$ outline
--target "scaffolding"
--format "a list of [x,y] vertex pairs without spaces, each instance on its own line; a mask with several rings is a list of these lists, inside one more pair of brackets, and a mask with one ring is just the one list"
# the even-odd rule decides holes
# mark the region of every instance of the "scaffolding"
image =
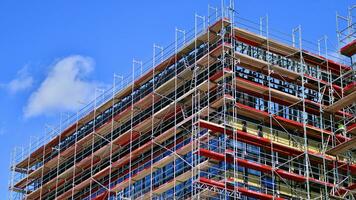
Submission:
[[[175,29],[175,41],[165,48],[154,43],[152,60],[144,62],[133,58],[131,75],[126,77],[114,75],[112,89],[105,91],[96,89],[94,101],[68,119],[61,119],[59,128],[53,128],[42,138],[31,144],[28,149],[20,148],[15,149],[11,166],[10,199],[214,199],[355,199],[356,179],[355,148],[356,144],[355,103],[355,77],[354,64],[348,65],[341,59],[330,59],[331,49],[327,49],[327,38],[323,37],[315,43],[302,39],[302,26],[295,27],[289,35],[269,28],[268,16],[261,17],[258,23],[242,18],[235,10],[234,1],[227,3],[222,2],[221,8],[209,6],[207,17],[195,13],[193,30]],[[349,45],[339,52],[351,54],[353,46],[353,32],[347,28]],[[348,27],[354,27],[349,13]],[[338,28],[337,33],[340,40],[342,33]],[[337,21],[342,18],[337,14]]]

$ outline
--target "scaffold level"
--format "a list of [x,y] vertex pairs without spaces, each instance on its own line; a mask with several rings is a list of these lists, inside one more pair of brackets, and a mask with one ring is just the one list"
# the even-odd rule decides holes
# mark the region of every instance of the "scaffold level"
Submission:
[[352,56],[356,53],[356,40],[353,40],[353,41],[344,46],[340,49],[341,54],[343,54],[343,55],[351,57]]
[[[28,149],[15,150],[11,164],[10,199],[79,199],[93,200],[116,199],[251,199],[355,199],[356,181],[355,148],[356,144],[355,65],[351,60],[335,60],[325,44],[325,56],[318,40],[317,51],[305,47],[300,26],[292,30],[287,40],[278,40],[268,26],[268,17],[264,17],[257,24],[236,14],[232,0],[228,6],[222,5],[222,10],[209,6],[209,16],[195,15],[193,31],[176,29],[174,44],[164,48],[156,44],[153,47],[153,58],[147,62],[133,60],[133,74],[126,78],[115,75],[112,89],[105,91],[72,118],[62,124],[45,138],[35,144],[31,143]],[[352,44],[340,49],[341,54],[352,57]],[[337,31],[340,41],[344,42],[342,31]],[[348,34],[346,40],[354,42],[353,36]]]
[[339,154],[347,152],[345,151],[353,150],[351,149],[356,148],[356,137],[353,137],[353,138],[344,142],[340,144],[339,144],[333,148],[330,149],[326,152],[332,155],[339,155]]

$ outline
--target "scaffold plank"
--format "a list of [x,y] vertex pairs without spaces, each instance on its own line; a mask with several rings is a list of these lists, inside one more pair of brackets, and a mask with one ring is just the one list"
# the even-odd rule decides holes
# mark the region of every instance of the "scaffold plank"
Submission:
[[356,148],[356,137],[354,137],[342,143],[326,151],[328,154],[336,156],[345,153],[347,151],[351,150],[355,148]]
[[217,21],[208,28],[211,32],[213,32],[218,33],[221,29],[222,27],[226,27],[230,25],[231,24],[230,19],[226,18],[223,18]]
[[237,110],[236,112],[241,115],[255,119],[263,121],[269,117],[269,114],[266,112],[255,109],[249,106],[247,106],[241,103],[237,103],[236,105],[238,109]]
[[293,81],[297,80],[300,76],[301,75],[297,73],[297,72],[289,70],[289,69],[284,68],[277,65],[271,65],[271,67],[272,73],[277,74],[280,76],[289,80],[295,80]]
[[[237,103],[238,110],[238,114],[241,114],[248,117],[257,119],[256,118],[256,116],[259,120],[263,120],[270,116],[269,115],[266,111],[261,111],[252,107],[239,103]],[[276,120],[279,120],[279,122],[284,124],[287,127],[293,130],[294,129],[300,129],[304,128],[302,123],[287,119],[280,116],[273,115]],[[329,131],[320,129],[316,127],[310,125],[306,125],[307,130],[307,134],[318,137],[321,137],[320,134],[323,133],[330,135],[332,133]],[[339,135],[338,138],[342,141],[346,139],[344,136]],[[276,124],[279,125],[279,123]]]
[[[152,193],[155,195],[159,195],[163,193],[172,188],[173,188],[175,182],[183,183],[184,182],[191,178],[192,174],[193,173],[189,170],[190,171],[185,172],[182,174],[176,177],[175,176],[175,180],[173,179],[170,181],[164,184],[159,186],[158,188],[154,189]],[[207,160],[205,161],[204,161],[197,166],[196,165],[196,169],[199,165],[199,168],[205,169],[210,167],[211,165],[211,163]],[[144,196],[146,196],[145,194]],[[149,196],[148,194],[147,196]]]
[[[246,188],[236,186],[232,188],[230,187],[227,188],[230,190],[234,190],[239,192],[243,195],[250,197],[257,198],[263,200],[284,200],[284,198],[275,197],[271,195],[254,191],[246,189]],[[221,189],[225,189],[225,182],[221,182],[203,177],[200,177],[199,180],[200,183],[206,184],[210,186],[217,187]]]
[[239,52],[235,52],[235,55],[239,62],[241,66],[243,66],[251,69],[255,71],[259,71],[264,69],[268,67],[269,63],[260,59],[255,58]]
[[356,90],[356,82],[354,81],[350,83],[344,87],[344,92],[345,94],[349,94],[355,92]]
[[[239,61],[240,65],[247,69],[255,71],[258,71],[266,75],[268,75],[268,74],[273,77],[278,79],[282,78],[284,80],[297,83],[297,84],[302,85],[301,76],[301,74],[279,66],[274,64],[270,64],[265,61],[261,60],[258,59],[239,52],[235,52],[235,57],[240,58]],[[309,79],[320,83],[328,86],[331,85],[335,90],[340,91],[342,91],[340,87],[331,83],[328,83],[322,80],[318,79],[317,79],[306,74],[304,74],[305,78],[309,78]],[[311,89],[318,90],[317,86],[313,83],[304,82],[304,86]],[[272,70],[272,74],[269,74],[267,66],[270,65],[270,69]]]
[[[152,165],[152,168],[153,172],[154,172],[159,169],[171,162],[173,162],[177,157],[173,155],[175,154],[171,154],[167,156],[156,162]],[[134,182],[143,178],[151,173],[151,166],[149,166],[147,167],[141,171],[135,174],[131,179]],[[129,177],[122,182],[118,184],[111,189],[111,191],[116,192],[117,192],[124,189],[124,188],[128,186]],[[190,143],[176,150],[176,153],[182,154],[186,154],[187,153],[191,150],[191,143]]]
[[[151,193],[155,194],[153,195],[159,195],[165,192],[169,189],[173,187],[174,185],[174,180],[172,180],[168,182],[161,185]],[[188,171],[176,177],[176,181],[183,182],[187,180],[191,177],[191,171]],[[149,198],[149,195],[145,195],[145,199]]]
[[353,123],[347,126],[347,133],[352,133],[350,134],[356,135],[356,122]]
[[[235,84],[238,89],[254,96],[259,95],[265,99],[265,100],[269,100],[268,92],[271,91],[271,97],[273,102],[279,103],[285,105],[292,105],[302,101],[302,99],[294,95],[292,95],[288,93],[282,92],[276,89],[268,87],[252,81],[237,77],[236,80],[236,84]],[[305,99],[306,110],[310,112],[320,114],[320,112],[319,108],[322,107],[322,109],[326,108],[326,106],[310,100],[309,99]],[[344,112],[336,112],[337,116],[340,117],[344,114],[352,117],[352,114]]]
[[344,55],[349,57],[353,56],[356,52],[356,39],[354,39],[354,40],[344,46],[340,49],[340,53]]
[[163,84],[157,88],[155,89],[155,93],[160,94],[167,94],[168,91],[172,91],[175,87],[175,83],[177,83],[177,87],[181,86],[184,82],[180,77],[186,77],[188,76],[192,77],[193,72],[192,71],[190,68],[185,68],[183,72],[181,72],[179,77],[177,76],[175,76],[171,79],[167,81]]
[[91,200],[107,200],[109,195],[109,193],[107,190],[97,196],[96,196]]
[[224,47],[225,48],[232,48],[227,45],[227,44],[223,43],[225,44],[221,44],[216,47],[207,54],[196,61],[195,64],[198,66],[206,67],[209,64],[215,63],[220,55],[222,55]]
[[[218,194],[218,192],[214,191],[211,190],[206,188],[199,192],[197,196],[204,198],[202,199],[208,198],[212,198],[217,196]],[[189,200],[196,199],[194,198],[190,198]]]
[[[75,145],[77,145],[77,149],[75,150],[79,151],[83,149],[92,143],[91,139],[95,134],[102,135],[106,132],[111,130],[111,128],[115,128],[119,126],[119,124],[112,121],[113,120],[109,120],[106,122],[101,126],[96,129],[96,131],[93,131],[89,134],[79,140]],[[35,177],[43,173],[47,173],[49,170],[53,168],[55,164],[58,164],[59,155],[60,156],[67,157],[72,156],[75,152],[73,151],[74,145],[71,146],[71,147],[62,152],[58,155],[47,162],[42,166],[38,168],[30,174],[28,175],[30,180]],[[128,115],[127,111],[131,111],[132,110],[128,108],[119,114],[122,114],[119,116]],[[65,159],[61,159],[59,163],[60,164],[67,160]],[[110,127],[111,123],[115,123],[113,127]],[[21,182],[22,185],[25,182]],[[80,166],[80,164],[77,165]]]
[[[227,25],[231,24],[229,20],[226,18],[224,18],[217,21],[213,24],[208,27],[207,30],[209,30],[209,31],[214,33],[212,35],[210,32],[209,37],[209,41],[214,41],[219,37],[220,37],[217,33],[224,27],[229,26]],[[182,54],[186,54],[192,51],[195,47],[200,45],[204,42],[208,41],[208,31],[204,31],[203,34],[198,35],[197,40],[196,38],[196,43],[194,42],[195,40],[187,45],[186,45],[181,49],[178,51],[182,53]]]
[[[231,162],[237,163],[240,166],[259,171],[266,173],[271,173],[274,171],[282,177],[291,180],[299,182],[304,182],[306,181],[306,177],[301,175],[290,172],[284,171],[286,170],[277,169],[273,170],[271,166],[247,160],[241,158],[237,158],[234,157],[232,151],[232,156],[226,158],[226,162]],[[223,154],[219,153],[209,150],[201,148],[199,150],[199,154],[202,156],[208,157],[217,160],[221,161],[225,161],[225,155]],[[228,152],[227,150],[226,155],[229,155],[229,150]],[[235,162],[232,160],[235,158],[235,161]]]
[[[242,92],[258,97],[260,97],[267,101],[269,100],[269,97],[268,90],[271,90],[271,94],[275,93],[276,89],[272,88],[268,89],[268,87],[259,84],[243,79],[239,78],[236,83],[244,82],[242,83],[244,84],[236,84],[237,89]],[[302,103],[301,99],[293,95],[287,93],[283,93],[283,95],[278,91],[279,97],[277,97],[278,95],[271,95],[271,99],[272,101],[280,104],[283,105],[289,106],[299,102]],[[325,106],[310,100],[306,99],[305,98],[306,111],[315,114],[320,114],[320,107],[325,108]],[[340,118],[344,116],[344,114],[349,117],[352,117],[352,114],[344,112],[343,112],[338,111],[336,117]],[[286,94],[288,98],[284,98],[284,94]]]
[[225,100],[226,103],[233,102],[233,100],[232,96],[228,94],[224,94],[223,97],[224,98],[221,98],[217,99],[210,104],[210,107],[214,109],[217,109],[221,107],[224,103]]
[[[126,144],[128,141],[128,139],[126,139],[120,138],[122,139],[117,141],[120,141],[120,144],[118,144],[119,146],[117,147],[123,146],[125,142]],[[190,150],[190,148],[188,149],[184,149],[181,151],[178,152],[180,153],[186,153]],[[108,171],[107,170],[99,172],[99,173],[103,175],[104,174],[106,173],[103,173]],[[94,177],[98,177],[100,176],[94,175]],[[203,109],[203,110],[207,108],[206,107],[204,108]],[[182,151],[184,150],[187,151],[187,152]],[[114,142],[117,140],[112,141]],[[190,120],[188,119],[187,119],[188,121]],[[185,120],[184,124],[186,122]],[[138,136],[138,134],[135,135]],[[128,132],[130,132],[129,130]]]
[[[258,137],[251,134],[243,131],[237,130],[237,135],[240,137],[234,137],[233,139],[264,148],[269,149],[271,148],[271,144],[273,143],[273,150],[282,154],[287,155],[296,156],[302,154],[304,151],[296,148],[296,147],[289,145],[280,144],[279,141],[271,140],[267,138]],[[222,125],[217,124],[213,122],[204,120],[200,119],[202,120],[199,120],[198,125],[203,128],[206,128],[213,131],[214,132],[224,133],[224,132],[228,135],[232,135],[232,130],[228,129],[227,129]],[[336,158],[335,157],[327,156],[327,154],[324,158],[331,161],[335,161],[340,165],[344,165],[345,163],[344,161],[336,160]],[[356,164],[352,164],[348,166],[344,166],[343,169],[348,170],[348,167],[350,167],[352,174],[356,174]],[[308,154],[317,156],[321,153],[314,152],[310,150],[307,150]],[[321,162],[322,164],[322,160],[318,160]],[[332,165],[329,167],[333,167]]]
[[236,86],[246,90],[254,91],[260,94],[263,94],[267,92],[269,88],[265,86],[263,86],[257,83],[241,78],[237,77],[235,81],[236,82]]
[[216,82],[216,83],[220,81],[225,77],[231,77],[233,72],[232,71],[230,68],[225,67],[224,69],[220,70],[218,70],[218,72],[211,76],[210,75],[210,80]]
[[[252,41],[257,44],[258,44],[258,46],[266,47],[267,42],[267,38],[263,36],[258,35],[247,30],[235,27],[234,29],[235,35],[245,39],[245,40]],[[273,40],[272,39],[268,39],[269,50],[283,55],[292,55],[300,51],[299,50],[299,49],[289,46]]]
[[350,94],[340,99],[334,103],[329,106],[325,108],[325,111],[329,112],[334,113],[352,104],[356,103],[356,91],[355,91]]
[[[175,102],[180,102],[187,98],[188,96],[192,95],[195,89],[194,87],[187,92],[183,94],[183,95],[179,97],[174,101],[173,101],[168,105],[159,111],[154,114],[154,117],[160,119],[164,117],[166,115],[167,111],[171,111],[174,110],[175,106]],[[215,87],[216,85],[217,84],[208,80],[206,80],[197,86],[197,89],[204,91],[206,91]]]
[[[260,47],[267,49],[267,42],[268,44],[268,50],[284,56],[299,58],[300,53],[299,49],[282,43],[272,39],[268,38],[268,39],[264,36],[259,35],[247,30],[236,27],[235,26],[234,30],[237,41],[238,40],[253,46]],[[350,70],[350,67],[333,61],[312,53],[302,49],[303,59],[307,62],[312,64],[321,66],[326,69],[329,68],[335,72],[340,72],[340,69],[346,70]]]

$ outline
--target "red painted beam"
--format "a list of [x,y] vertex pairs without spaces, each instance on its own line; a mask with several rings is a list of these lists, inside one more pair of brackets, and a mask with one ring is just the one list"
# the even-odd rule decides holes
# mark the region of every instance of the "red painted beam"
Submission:
[[355,190],[356,188],[356,183],[353,183],[347,187],[345,188],[347,189],[340,188],[342,189],[337,190],[336,194],[343,195],[348,191],[351,190]]
[[[243,131],[237,130],[236,135],[238,137],[234,138],[238,141],[241,141],[249,144],[254,145],[268,149],[271,149],[271,144],[273,143],[273,149],[273,150],[277,152],[282,153],[285,155],[298,155],[302,153],[303,152],[289,147],[274,143],[269,139],[267,138],[260,137],[247,133]],[[214,132],[224,133],[224,131],[225,131],[227,135],[232,136],[233,136],[233,134],[232,130],[226,129],[225,130],[222,127],[216,126],[213,124],[207,123],[203,121],[200,121],[199,124],[202,128],[206,128],[213,131]]]
[[[324,68],[325,70],[328,66],[329,68],[329,69],[336,73],[340,73],[340,69],[349,70],[352,68],[348,66],[341,64],[329,59],[327,59],[323,57],[310,52],[306,50],[303,50],[303,52],[304,52],[311,55],[312,56],[319,58],[325,61],[327,61],[328,65],[327,66],[326,62],[320,63],[314,61],[306,58],[303,58],[309,62],[309,63],[313,64],[318,65]],[[259,47],[265,49],[264,47],[260,47],[262,46],[258,43],[254,41],[250,40],[246,38],[238,37],[240,36],[235,36],[235,39],[242,42],[252,46]],[[282,55],[285,56],[287,55]],[[276,53],[275,51],[274,53]]]
[[343,55],[351,57],[352,56],[356,53],[356,39],[353,40],[353,41],[347,44],[340,49],[341,54],[343,54]]
[[[252,90],[247,89],[242,87],[238,85],[236,86],[238,90],[252,95],[255,96],[262,98],[266,100],[269,100],[269,96],[266,94],[261,94]],[[318,109],[313,108],[309,107],[306,107],[306,111],[313,114],[320,114],[319,108],[320,106],[320,104],[316,102],[312,101],[308,99],[305,99],[306,104],[308,105],[317,107]],[[252,84],[257,87],[260,88],[267,90],[268,90],[268,87],[265,86],[254,82],[252,81],[246,80],[242,78],[237,78],[238,81],[247,83]],[[271,99],[272,101],[282,105],[286,105],[288,106],[294,104],[282,99],[281,99],[271,96]],[[336,113],[341,116],[343,116],[344,113],[347,116],[351,117],[353,116],[352,114],[339,111]]]
[[[303,151],[290,147],[278,144],[266,138],[260,137],[241,131],[237,130],[237,137],[232,139],[261,147],[271,150],[271,145],[273,145],[273,151],[281,153],[285,155],[296,156],[294,155],[299,155],[304,152]],[[204,121],[199,121],[199,126],[203,128],[206,128],[214,132],[225,133],[231,137],[232,135],[233,137],[233,131],[229,129],[224,129],[224,128],[213,123],[209,123]],[[350,167],[350,170],[352,174],[356,174],[356,164],[351,164],[353,165],[341,167],[343,170],[348,171],[348,167]],[[308,151],[309,154],[313,155],[318,156],[318,154],[313,152]],[[328,156],[326,156],[327,161],[332,159],[332,158]],[[346,164],[340,161],[337,161],[340,165]],[[335,166],[331,166],[329,167],[333,167]]]
[[92,199],[94,200],[104,200],[108,199],[109,192],[107,191],[104,192],[97,196]]
[[226,188],[231,191],[231,190],[234,191],[234,190],[240,192],[242,195],[250,197],[257,198],[263,200],[273,200],[271,199],[278,200],[284,200],[284,198],[274,197],[271,195],[254,191],[246,189],[246,188],[234,186],[236,187],[233,187],[229,186],[225,187],[225,183],[203,177],[200,177],[198,181],[204,184],[219,188],[220,189],[224,189]]
[[347,126],[347,132],[350,132],[354,130],[355,128],[356,130],[356,123],[352,123],[351,125]]
[[351,83],[350,83],[344,87],[344,92],[348,92],[348,90],[350,90],[356,87],[356,82],[355,81]]
[[[261,111],[252,107],[248,106],[245,105],[240,103],[236,103],[237,107],[243,108],[246,110],[250,110],[250,111],[255,113],[258,115],[268,117],[269,115],[267,112],[263,111]],[[275,118],[288,124],[293,126],[298,127],[301,129],[303,128],[303,124],[302,123],[291,120],[278,116],[274,115]],[[320,128],[314,127],[310,125],[306,125],[306,127],[315,130],[319,130],[317,131],[322,132],[329,135],[331,134],[331,132],[327,130],[321,130]],[[340,141],[344,141],[348,139],[348,138],[342,135],[336,135],[337,139]],[[314,137],[321,138],[321,135],[310,134],[307,130],[307,134]]]
[[262,46],[258,43],[254,41],[247,39],[244,38],[239,36],[235,36],[235,40],[236,38],[237,40],[242,42],[251,46],[258,47]]
[[284,170],[278,169],[274,171],[282,177],[290,180],[292,180],[298,182],[304,182],[308,179],[304,176],[293,173],[288,172]]
[[[273,170],[271,166],[265,165],[239,158],[236,158],[235,160],[239,166],[245,167],[251,169],[252,169],[263,172],[263,173],[267,173],[271,174]],[[226,161],[224,154],[219,153],[205,149],[201,148],[198,153],[202,156],[221,161],[233,162],[233,158],[228,158],[227,156]],[[275,172],[282,177],[287,179],[290,180],[298,182],[305,182],[308,180],[305,176],[290,172],[280,169],[276,169]],[[326,182],[316,179],[310,177],[309,179],[310,181],[318,184],[325,185],[328,187],[334,187],[335,185],[331,183]],[[348,190],[356,189],[356,183],[355,183],[346,188],[341,188],[339,189],[339,193],[345,192]]]
[[[235,158],[235,160],[239,166],[245,167],[251,169],[252,169],[266,173],[270,173],[271,174],[273,170],[271,166],[266,165],[253,162],[240,158]],[[285,170],[278,169],[274,171],[282,177],[293,181],[300,182],[304,182],[306,181],[306,177],[293,173],[285,171]],[[224,154],[219,153],[205,149],[201,148],[199,150],[200,155],[203,156],[217,160],[221,161],[225,161],[225,157]],[[227,156],[226,161],[231,163],[233,162],[233,158],[228,158]]]
[[350,70],[352,69],[351,67],[334,61],[330,59],[326,59],[325,57],[315,54],[306,50],[303,50],[303,52],[304,52],[311,55],[315,57],[317,57],[325,61],[327,61],[327,64],[326,62],[322,63],[318,63],[310,60],[308,58],[307,60],[316,65],[318,65],[327,69],[328,66],[329,68],[329,69],[336,72],[340,72],[340,69],[346,70]]
[[[216,81],[218,79],[223,76],[224,71],[222,70],[218,70],[220,71],[217,71],[214,75],[210,76],[210,80],[212,81]],[[224,68],[225,71],[231,72],[233,71],[229,68]]]

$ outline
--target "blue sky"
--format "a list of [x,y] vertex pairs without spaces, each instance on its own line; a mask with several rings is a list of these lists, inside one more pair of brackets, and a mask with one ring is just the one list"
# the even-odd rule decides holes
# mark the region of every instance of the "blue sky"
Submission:
[[[152,55],[152,47],[153,43],[164,46],[174,42],[174,33],[175,27],[190,30],[194,25],[194,13],[207,16],[207,5],[220,6],[220,1],[194,1],[184,0],[166,1],[162,0],[150,1],[86,1],[82,0],[72,1],[67,0],[57,1],[24,1],[2,0],[0,4],[0,138],[0,196],[5,197],[7,193],[9,170],[10,152],[14,146],[28,144],[31,136],[37,136],[44,135],[45,123],[53,126],[59,123],[60,113],[67,112],[72,113],[81,106],[79,102],[84,102],[91,98],[96,87],[104,88],[111,84],[114,73],[124,75],[130,73],[133,58],[148,60]],[[266,2],[258,0],[241,0],[236,2],[236,9],[241,17],[258,22],[260,16],[264,16],[268,13],[270,27],[290,34],[292,28],[300,24],[303,30],[303,38],[315,42],[324,35],[328,35],[329,41],[328,47],[336,47],[336,35],[335,14],[337,10],[344,15],[348,6],[356,2],[349,0],[301,0],[299,4],[292,5],[286,1],[278,0]]]

